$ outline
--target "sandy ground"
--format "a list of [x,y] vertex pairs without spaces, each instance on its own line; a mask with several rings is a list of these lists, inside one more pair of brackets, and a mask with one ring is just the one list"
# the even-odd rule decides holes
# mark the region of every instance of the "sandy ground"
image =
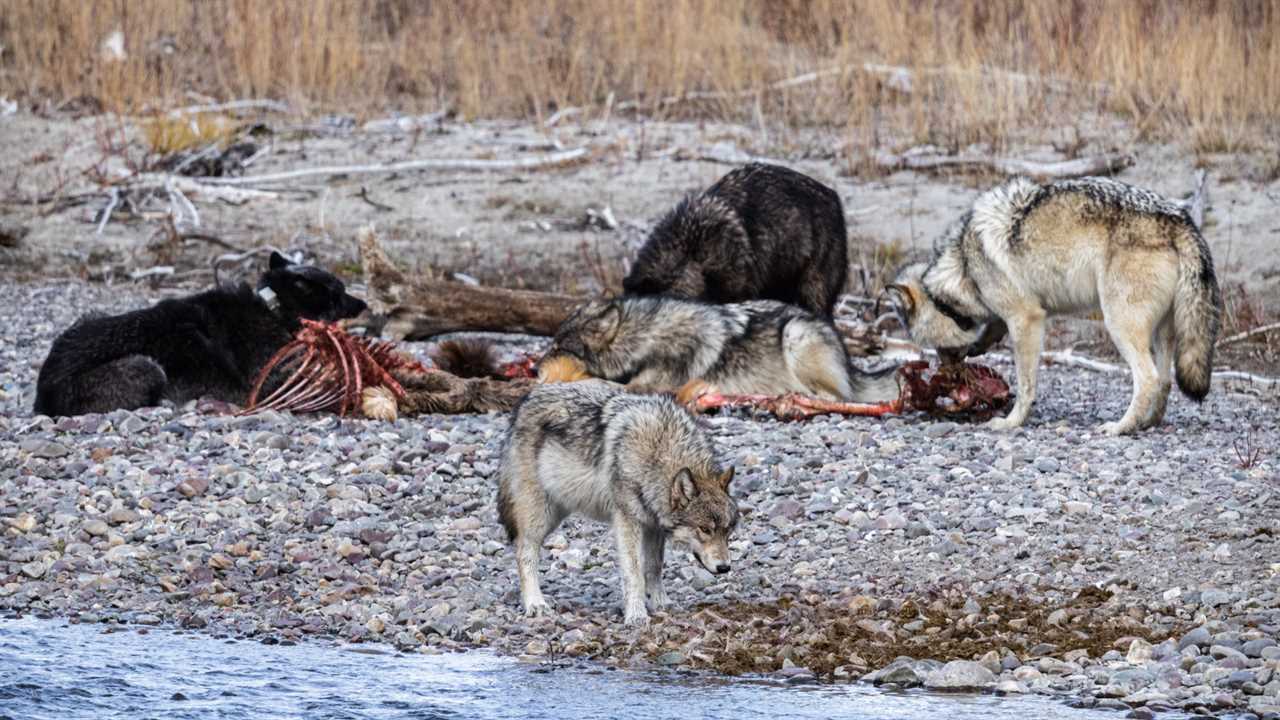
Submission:
[[[376,223],[402,262],[470,274],[486,281],[584,290],[617,272],[616,260],[633,253],[650,224],[686,193],[706,186],[747,156],[787,163],[836,187],[844,202],[856,251],[882,245],[904,250],[927,250],[935,237],[993,177],[899,172],[883,176],[862,171],[841,153],[839,132],[794,131],[785,142],[736,125],[614,120],[541,129],[524,123],[438,123],[416,133],[381,133],[336,129],[328,125],[274,123],[275,131],[254,140],[269,149],[245,173],[251,175],[328,165],[370,165],[421,158],[512,158],[534,156],[561,148],[590,148],[589,160],[558,169],[514,172],[422,172],[306,178],[270,187],[288,190],[282,198],[235,205],[193,197],[200,214],[200,230],[244,248],[267,243],[309,249],[334,262],[355,257],[354,233],[362,224]],[[0,119],[0,142],[14,150],[0,159],[5,218],[30,230],[20,250],[3,254],[7,269],[38,271],[42,274],[102,274],[107,267],[134,269],[158,263],[198,269],[222,249],[201,242],[179,249],[153,247],[168,202],[147,203],[151,218],[128,217],[122,211],[98,234],[96,221],[108,197],[89,176],[97,169],[109,175],[143,162],[145,153],[135,125],[114,118],[53,119],[19,114]],[[1195,157],[1179,147],[1131,142],[1132,130],[1100,126],[1075,152],[1083,156],[1117,149],[1135,154],[1136,163],[1118,177],[1178,198],[1189,191],[1197,162],[1209,168],[1211,207],[1205,229],[1219,269],[1228,282],[1243,281],[1254,291],[1275,296],[1280,284],[1280,181],[1266,178],[1264,159],[1245,154]],[[12,204],[23,199],[88,192],[98,194],[71,208]],[[1027,143],[1007,154],[1041,161],[1063,158],[1051,142]],[[620,225],[612,232],[588,221],[587,211],[608,208]],[[592,272],[597,255],[606,261],[602,272]],[[188,218],[181,229],[196,230]]]
[[[816,129],[767,134],[740,125],[615,120],[568,123],[549,129],[518,122],[434,122],[413,132],[372,132],[324,119],[304,123],[264,117],[271,129],[251,138],[263,152],[244,172],[248,176],[333,165],[374,165],[421,159],[515,160],[586,147],[587,159],[554,168],[505,171],[429,171],[310,177],[254,186],[279,192],[278,198],[232,203],[188,192],[199,221],[163,193],[132,194],[133,205],[120,202],[107,225],[100,222],[110,198],[99,179],[126,177],[152,161],[136,124],[113,117],[49,118],[20,114],[0,118],[0,141],[16,150],[0,158],[0,234],[24,233],[18,244],[0,242],[0,278],[76,277],[115,284],[151,267],[173,268],[173,274],[147,277],[152,286],[195,287],[211,283],[210,260],[228,251],[269,245],[295,251],[357,279],[356,229],[373,222],[393,258],[420,273],[459,273],[487,284],[592,294],[615,290],[652,224],[686,193],[703,188],[749,157],[784,162],[836,187],[844,202],[850,235],[850,293],[868,295],[878,291],[880,279],[916,253],[927,253],[945,226],[998,177],[990,174],[878,173],[850,157],[840,131]],[[1117,151],[1132,153],[1137,162],[1117,177],[1179,198],[1190,191],[1196,166],[1207,167],[1210,204],[1204,225],[1228,302],[1224,336],[1280,317],[1280,185],[1267,158],[1241,153],[1197,157],[1177,146],[1138,142],[1128,126],[1097,122],[1082,136],[1046,129],[1006,152],[1008,156],[1046,161]],[[1089,355],[1116,358],[1099,322],[1060,319],[1051,330],[1049,347],[1073,346]],[[1280,374],[1280,345],[1239,344],[1220,356],[1222,365],[1270,375]],[[174,215],[177,229],[222,239],[174,241],[166,228]]]

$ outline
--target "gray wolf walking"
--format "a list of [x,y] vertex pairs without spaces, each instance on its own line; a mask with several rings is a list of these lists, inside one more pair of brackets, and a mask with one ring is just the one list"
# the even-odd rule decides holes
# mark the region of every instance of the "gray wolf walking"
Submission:
[[688,547],[705,569],[718,574],[730,571],[728,539],[738,520],[737,506],[728,492],[734,468],[720,469],[709,440],[689,413],[666,397],[627,394],[621,386],[596,379],[570,384],[537,386],[514,411],[499,471],[498,510],[501,521],[515,546],[522,604],[527,615],[538,615],[550,610],[540,589],[538,566],[542,541],[571,513],[578,512],[613,525],[623,583],[624,620],[628,624],[647,624],[649,610],[656,611],[667,603],[661,575],[667,539]]
[[664,297],[625,297],[587,303],[562,324],[540,367],[540,377],[549,381],[542,366],[553,366],[555,358],[567,355],[581,362],[587,375],[622,383],[635,392],[677,391],[695,379],[710,384],[721,393],[778,395],[798,393],[833,401],[880,402],[897,398],[900,390],[893,370],[871,375],[851,366],[846,349],[833,326],[802,308],[771,300],[721,305]]
[[772,299],[799,305],[820,316],[830,318],[839,293],[844,289],[847,273],[847,235],[842,204],[836,191],[804,174],[776,165],[753,163],[731,171],[705,191],[687,197],[656,224],[623,284],[627,295],[663,295],[725,303]]
[[1111,436],[1158,425],[1163,418],[1171,385],[1169,365],[1175,366],[1177,383],[1185,395],[1199,402],[1209,393],[1214,345],[1220,322],[1221,299],[1209,247],[1182,205],[1148,191],[1102,177],[1042,184],[1016,177],[980,195],[966,214],[948,230],[935,247],[933,260],[904,268],[892,290],[914,341],[937,348],[946,360],[966,351],[978,355],[1007,331],[1011,337],[1017,376],[1017,399],[1008,416],[989,421],[989,428],[1006,429],[1024,424],[1035,397],[1037,367],[1048,315],[1101,311],[1110,336],[1132,372],[1134,385],[1131,403],[1121,419],[1103,424],[1101,430]]

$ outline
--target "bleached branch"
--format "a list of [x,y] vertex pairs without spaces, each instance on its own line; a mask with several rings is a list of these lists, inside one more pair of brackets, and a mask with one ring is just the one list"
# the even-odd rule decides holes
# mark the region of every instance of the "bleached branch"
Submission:
[[881,153],[875,157],[876,165],[884,171],[953,169],[962,171],[991,170],[1007,175],[1025,175],[1040,181],[1096,175],[1109,175],[1131,166],[1135,158],[1129,153],[1111,153],[1093,157],[1070,160],[1045,162],[1040,161],[967,155],[946,155],[927,153],[914,153],[910,152],[901,154]]
[[1258,327],[1248,331],[1242,332],[1218,341],[1217,346],[1220,347],[1244,341],[1254,337],[1268,333],[1273,331],[1280,330],[1280,322]]
[[423,170],[475,171],[498,170],[502,171],[535,169],[565,164],[585,157],[588,153],[588,148],[577,148],[571,150],[539,156],[506,160],[466,159],[429,159],[405,161],[381,165],[357,165],[316,167],[253,176],[206,178],[201,180],[202,185],[236,186],[276,183],[303,178],[350,175],[384,174]]

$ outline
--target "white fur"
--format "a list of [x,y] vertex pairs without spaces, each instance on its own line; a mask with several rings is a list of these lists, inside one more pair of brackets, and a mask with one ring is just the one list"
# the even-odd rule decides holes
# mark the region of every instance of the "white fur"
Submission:
[[1014,276],[1008,249],[1014,241],[1013,232],[1016,218],[1026,211],[1027,207],[1040,189],[1038,185],[1025,177],[1016,177],[980,195],[974,203],[970,222],[972,231],[979,239],[984,253],[998,267],[1007,274]]
[[550,502],[562,508],[582,513],[598,521],[610,522],[617,509],[607,474],[585,463],[574,453],[553,442],[548,442],[537,456],[537,476]]
[[[1211,276],[1201,284],[1201,263],[1209,254],[1181,206],[1151,192],[1099,177],[1053,184],[1051,198],[1069,196],[1083,203],[1070,211],[1059,205],[1046,215],[1028,214],[1042,187],[1024,178],[1014,178],[980,195],[972,206],[967,229],[949,228],[928,268],[913,265],[902,272],[898,281],[912,290],[915,305],[907,323],[914,341],[945,350],[962,349],[978,338],[978,330],[964,330],[928,299],[930,294],[978,323],[999,319],[1008,327],[1017,373],[1016,403],[1008,415],[989,423],[996,430],[1020,426],[1026,419],[1035,396],[1038,361],[1048,316],[1101,310],[1109,333],[1134,376],[1134,392],[1128,409],[1122,419],[1101,426],[1106,434],[1126,433],[1160,423],[1170,387],[1169,368],[1176,336],[1179,344],[1196,337],[1201,367],[1211,362],[1212,339],[1217,329],[1216,308],[1191,312],[1217,302],[1218,290]],[[1142,227],[1154,236],[1147,244],[1135,247],[1122,237],[1118,242],[1096,219],[1092,210],[1101,206],[1127,220],[1127,228]],[[1195,319],[1185,330],[1169,323],[1168,316],[1180,308]],[[1175,225],[1164,222],[1138,225],[1151,216],[1173,217]],[[1033,223],[1036,230],[1014,237],[1019,223]],[[1179,369],[1192,364],[1197,358],[1180,362]]]

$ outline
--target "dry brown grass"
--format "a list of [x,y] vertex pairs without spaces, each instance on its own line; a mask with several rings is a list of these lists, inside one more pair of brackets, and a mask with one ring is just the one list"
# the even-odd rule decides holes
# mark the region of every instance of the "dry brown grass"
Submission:
[[[1002,143],[1024,128],[1075,124],[1075,118],[1098,112],[1127,116],[1144,135],[1185,141],[1197,151],[1244,148],[1271,141],[1280,93],[1280,0],[1070,0],[1035,2],[972,0],[448,0],[0,0],[0,94],[53,102],[88,97],[113,110],[188,102],[190,96],[283,98],[306,109],[435,108],[447,103],[464,116],[543,117],[564,106],[602,107],[608,97],[649,102],[648,110],[787,126],[816,125],[847,127],[855,145],[873,147],[889,143],[927,140],[948,146],[976,141]],[[807,71],[853,66],[809,85],[755,97],[658,106],[653,101],[685,92],[754,89]],[[916,74],[911,93],[902,93],[882,75],[858,69],[866,62],[906,66]],[[102,42],[115,29],[124,33],[125,58],[102,60]],[[1003,73],[1023,73],[1053,82],[1022,81]]]

